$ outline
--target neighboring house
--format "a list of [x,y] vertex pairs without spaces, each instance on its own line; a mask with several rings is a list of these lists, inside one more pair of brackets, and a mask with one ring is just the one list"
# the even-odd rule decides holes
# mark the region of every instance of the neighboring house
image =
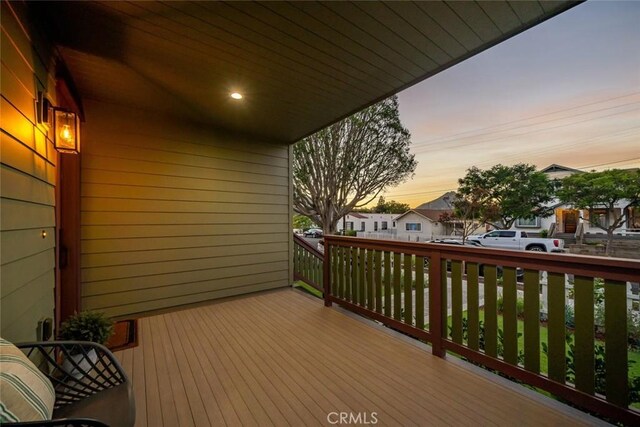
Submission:
[[398,215],[396,214],[368,213],[351,212],[351,213],[340,219],[337,225],[337,231],[341,232],[345,228],[348,230],[354,230],[357,232],[393,232],[395,228],[394,218]]
[[[552,215],[546,218],[537,217],[532,219],[517,219],[511,229],[523,229],[533,232],[540,232],[544,230],[549,230],[553,225],[556,233],[567,233],[574,234],[578,231],[581,223],[585,234],[599,234],[605,232],[595,224],[599,223],[606,227],[622,214],[622,210],[628,203],[623,200],[612,210],[603,208],[590,210],[582,209],[577,209],[556,199],[552,204],[554,211]],[[630,212],[627,223],[615,231],[616,234],[623,234],[640,232],[640,208],[629,208]],[[553,164],[541,170],[552,180],[564,178],[573,174],[583,172],[579,170],[555,164]]]
[[442,213],[452,213],[451,204],[455,199],[455,192],[448,192],[437,198],[423,204],[416,208],[401,214],[388,214],[352,212],[338,221],[337,231],[348,230],[355,230],[359,237],[380,238],[387,238],[412,241],[424,241],[443,236],[455,234],[455,224],[443,224],[439,222]]
[[445,210],[429,209],[412,209],[395,218],[397,231],[396,235],[399,240],[424,241],[431,240],[437,237],[450,234],[449,227],[439,222],[440,216]]

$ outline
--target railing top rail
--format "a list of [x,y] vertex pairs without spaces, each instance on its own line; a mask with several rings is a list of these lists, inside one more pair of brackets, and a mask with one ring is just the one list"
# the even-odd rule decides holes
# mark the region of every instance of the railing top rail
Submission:
[[640,280],[640,261],[618,258],[604,257],[559,253],[552,254],[528,251],[520,251],[478,247],[428,243],[394,241],[331,235],[324,237],[325,245],[340,246],[355,246],[367,249],[408,253],[416,255],[429,257],[437,254],[441,257],[472,262],[488,263],[496,265],[509,266],[594,277],[601,277],[606,279],[636,282]]
[[294,242],[300,245],[301,246],[316,257],[322,260],[324,259],[324,255],[303,238],[295,234],[293,235],[294,241]]

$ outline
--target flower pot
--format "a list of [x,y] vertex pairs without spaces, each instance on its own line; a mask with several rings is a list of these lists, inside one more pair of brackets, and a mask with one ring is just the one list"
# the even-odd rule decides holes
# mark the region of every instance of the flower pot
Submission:
[[[92,366],[96,364],[98,359],[98,355],[94,349],[92,349],[85,354],[83,353],[72,355],[70,355],[68,359],[64,360],[63,365],[64,370],[72,375],[74,378],[79,379],[86,375],[86,374],[92,370]],[[69,358],[73,360],[72,362]]]

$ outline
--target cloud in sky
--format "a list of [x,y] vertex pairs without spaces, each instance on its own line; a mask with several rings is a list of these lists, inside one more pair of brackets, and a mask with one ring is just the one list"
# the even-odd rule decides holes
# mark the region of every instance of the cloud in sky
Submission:
[[640,2],[596,1],[582,4],[414,86],[399,94],[401,119],[412,133],[413,149],[419,162],[414,180],[386,192],[385,196],[414,206],[457,187],[456,182],[469,166],[489,167],[495,164],[533,163],[540,167],[555,163],[577,168],[593,167],[598,168],[640,166]]

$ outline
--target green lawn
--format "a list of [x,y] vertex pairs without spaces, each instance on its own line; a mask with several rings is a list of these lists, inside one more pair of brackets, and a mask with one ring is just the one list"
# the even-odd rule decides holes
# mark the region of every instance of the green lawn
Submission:
[[324,297],[323,296],[322,292],[302,281],[298,281],[294,283],[294,288],[299,288],[317,297],[322,299]]

